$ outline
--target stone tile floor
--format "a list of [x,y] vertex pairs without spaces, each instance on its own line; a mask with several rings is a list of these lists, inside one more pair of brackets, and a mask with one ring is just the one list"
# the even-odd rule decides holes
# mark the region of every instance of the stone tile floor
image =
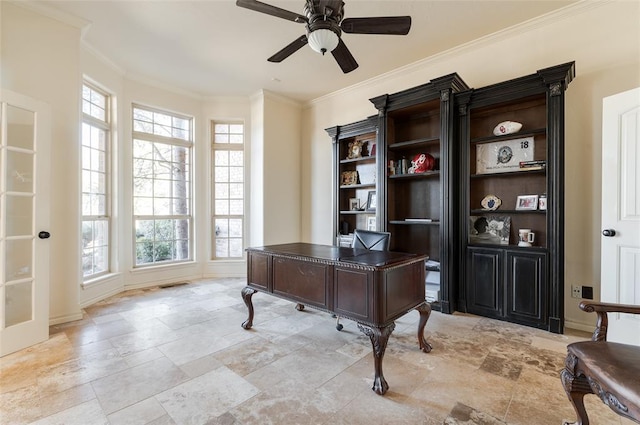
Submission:
[[[157,424],[444,424],[448,425],[479,424],[559,425],[575,416],[559,380],[567,344],[590,336],[578,331],[564,336],[472,315],[432,313],[425,332],[434,351],[425,354],[418,349],[416,334],[419,315],[414,310],[398,320],[387,347],[382,369],[391,389],[382,397],[372,392],[373,366],[370,341],[349,320],[343,320],[344,330],[338,333],[331,315],[308,308],[299,313],[293,303],[260,293],[253,296],[255,310],[254,327],[246,331],[240,326],[248,314],[240,294],[245,279],[212,279],[172,287],[127,291],[86,308],[82,320],[52,327],[50,340],[0,359],[0,424]],[[587,408],[593,424],[632,424],[619,418],[593,396],[587,396]]]

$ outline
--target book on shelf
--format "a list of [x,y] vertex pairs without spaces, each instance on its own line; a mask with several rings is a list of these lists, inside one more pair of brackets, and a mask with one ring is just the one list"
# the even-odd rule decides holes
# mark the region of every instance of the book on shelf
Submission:
[[546,169],[546,161],[544,160],[534,160],[532,161],[523,161],[519,162],[519,166],[520,170],[537,170]]
[[425,266],[426,270],[437,271],[441,270],[440,269],[440,262],[438,261],[428,259],[426,260],[425,261]]
[[405,218],[404,222],[405,221],[410,222],[433,222],[436,221],[430,218]]

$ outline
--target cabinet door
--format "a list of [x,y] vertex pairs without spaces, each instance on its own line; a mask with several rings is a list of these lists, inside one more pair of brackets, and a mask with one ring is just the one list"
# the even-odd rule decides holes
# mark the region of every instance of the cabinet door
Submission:
[[469,313],[477,314],[490,317],[499,318],[503,316],[502,302],[503,298],[502,269],[503,256],[501,250],[496,249],[469,247],[467,253],[467,264],[469,264],[467,280],[467,309]]
[[545,253],[526,252],[514,250],[507,250],[506,258],[507,273],[506,277],[507,293],[507,308],[506,315],[509,320],[544,328],[547,321],[547,257]]

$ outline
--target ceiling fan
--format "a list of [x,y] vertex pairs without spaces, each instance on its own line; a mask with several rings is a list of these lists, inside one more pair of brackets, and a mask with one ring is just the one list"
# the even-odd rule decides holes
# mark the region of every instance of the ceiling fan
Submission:
[[237,0],[236,5],[245,8],[295,22],[305,24],[306,34],[301,36],[269,58],[269,62],[281,62],[307,44],[316,51],[323,54],[330,51],[345,74],[358,68],[358,64],[341,38],[341,32],[359,34],[407,35],[411,26],[411,16],[349,18],[343,20],[344,8],[344,2],[340,0],[306,0],[304,8],[304,16],[290,11],[255,0]]

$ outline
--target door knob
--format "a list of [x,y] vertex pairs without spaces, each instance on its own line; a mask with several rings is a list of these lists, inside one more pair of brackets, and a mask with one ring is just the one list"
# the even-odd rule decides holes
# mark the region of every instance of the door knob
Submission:
[[50,237],[50,233],[45,231],[42,231],[38,233],[38,237],[41,239],[46,239]]
[[603,236],[608,237],[612,237],[616,235],[616,231],[613,229],[604,229],[602,232]]

